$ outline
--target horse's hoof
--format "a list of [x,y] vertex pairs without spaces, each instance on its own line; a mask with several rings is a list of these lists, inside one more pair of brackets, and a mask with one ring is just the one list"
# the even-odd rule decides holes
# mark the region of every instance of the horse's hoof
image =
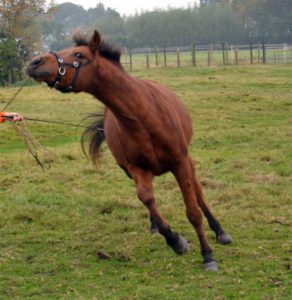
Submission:
[[223,245],[230,244],[232,242],[232,238],[231,235],[230,235],[226,233],[223,233],[217,236],[217,241],[218,243]]
[[204,271],[218,271],[218,266],[216,262],[214,261],[210,261],[212,262],[204,263],[203,265]]
[[180,255],[181,255],[188,251],[189,249],[189,244],[187,240],[180,235],[178,235],[178,240],[177,244],[173,245],[172,247],[175,252]]
[[151,227],[150,229],[150,233],[153,234],[159,233],[159,232],[157,227]]

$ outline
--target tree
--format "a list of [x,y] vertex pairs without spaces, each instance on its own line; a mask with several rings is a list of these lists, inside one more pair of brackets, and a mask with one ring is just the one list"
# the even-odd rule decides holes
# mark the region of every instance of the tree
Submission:
[[250,40],[264,40],[270,42],[292,42],[292,0],[244,0],[246,1],[238,0],[232,0],[232,9],[239,15],[245,25],[246,31]]
[[197,7],[190,7],[187,9],[179,9],[157,10],[151,12],[147,12],[130,17],[126,21],[126,29],[129,45],[132,47],[141,47],[148,46],[152,47],[159,46],[178,46],[191,44],[196,38],[196,32],[198,31],[193,29],[198,27],[197,20]]
[[95,8],[91,8],[87,11],[81,6],[70,3],[59,4],[55,9],[55,13],[51,21],[43,23],[43,30],[45,33],[45,44],[51,49],[57,51],[72,44],[71,36],[76,29],[81,31],[88,32],[94,28],[99,30],[103,34],[110,40],[121,45],[126,45],[125,21],[116,10],[109,8],[105,8],[102,3],[98,3]]
[[51,3],[48,7],[45,0],[1,0],[0,5],[0,61],[2,68],[2,74],[1,78],[2,82],[7,81],[10,83],[14,81],[14,68],[18,69],[16,75],[20,76],[22,67],[29,56],[35,50],[39,44],[41,33],[38,26],[36,26],[37,17],[41,14],[46,12],[53,3]]
[[165,11],[159,10],[144,13],[127,19],[126,30],[129,43],[132,47],[141,47],[148,46],[152,47],[159,46],[178,46],[189,45],[194,42],[202,44],[212,43],[226,41],[237,43],[245,39],[245,35],[244,28],[242,23],[234,13],[229,5],[204,5],[199,8],[195,6],[184,9],[169,9]]
[[198,29],[199,33],[199,43],[207,44],[208,43],[216,43],[226,41],[233,43],[239,43],[245,40],[245,34],[243,24],[236,16],[232,10],[230,6],[222,5],[211,5],[209,6],[202,6],[200,7],[198,16],[200,25]]
[[208,5],[217,4],[230,4],[231,2],[231,0],[200,0],[200,6]]

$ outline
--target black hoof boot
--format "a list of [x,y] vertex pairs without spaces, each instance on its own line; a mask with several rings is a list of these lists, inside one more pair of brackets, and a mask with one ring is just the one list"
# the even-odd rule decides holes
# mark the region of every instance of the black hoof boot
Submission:
[[228,234],[223,232],[224,233],[220,233],[217,237],[217,239],[216,237],[218,243],[224,245],[230,244],[232,242],[232,238],[231,235]]
[[171,246],[174,251],[178,254],[181,255],[185,253],[189,250],[189,244],[187,240],[180,235],[178,235],[178,240],[176,244],[172,245]]
[[211,253],[207,254],[204,257],[203,265],[204,271],[218,271],[218,266],[216,262],[213,258]]

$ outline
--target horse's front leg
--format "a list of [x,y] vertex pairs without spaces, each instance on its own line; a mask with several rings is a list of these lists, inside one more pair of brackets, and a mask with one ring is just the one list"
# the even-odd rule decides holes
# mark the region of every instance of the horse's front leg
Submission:
[[189,246],[187,241],[180,235],[172,230],[166,220],[162,216],[159,211],[156,205],[153,193],[153,189],[152,185],[153,175],[151,172],[143,170],[139,168],[135,167],[130,167],[129,170],[130,173],[135,182],[138,197],[147,208],[150,214],[152,222],[154,228],[157,227],[158,231],[165,239],[168,245],[178,254],[182,254],[188,251]]

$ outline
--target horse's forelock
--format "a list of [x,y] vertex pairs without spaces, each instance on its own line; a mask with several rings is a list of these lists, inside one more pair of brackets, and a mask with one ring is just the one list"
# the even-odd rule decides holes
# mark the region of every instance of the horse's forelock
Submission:
[[75,33],[73,36],[73,40],[76,46],[88,46],[89,44],[89,42],[85,36],[79,33]]
[[[99,54],[107,59],[115,62],[119,62],[120,60],[121,52],[120,48],[112,45],[102,40],[97,50],[98,50]],[[73,36],[73,40],[76,46],[89,46],[89,42],[86,36],[79,33],[75,33]]]

